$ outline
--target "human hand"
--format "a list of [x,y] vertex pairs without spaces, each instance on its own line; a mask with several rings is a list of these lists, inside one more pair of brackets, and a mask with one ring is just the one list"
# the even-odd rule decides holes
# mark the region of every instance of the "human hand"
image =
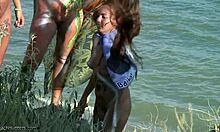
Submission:
[[21,9],[17,9],[16,11],[15,9],[15,14],[16,20],[14,24],[14,25],[16,28],[20,28],[24,26],[24,20],[25,22],[24,17],[24,16]]

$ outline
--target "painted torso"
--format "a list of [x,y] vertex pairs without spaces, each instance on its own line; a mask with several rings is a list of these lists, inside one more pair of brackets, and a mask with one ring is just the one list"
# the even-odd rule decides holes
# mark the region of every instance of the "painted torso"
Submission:
[[[102,35],[96,34],[100,40],[99,44],[95,45],[94,45],[92,53],[91,57],[88,63],[89,66],[99,74],[103,77],[111,80],[119,90],[120,89],[126,88],[130,85],[134,78],[136,74],[137,69],[136,66],[132,61],[129,57],[125,57],[124,60],[115,61],[118,60],[112,56],[110,51],[113,44],[113,41],[117,32],[116,30],[106,35]],[[97,53],[93,53],[93,52],[95,52]]]

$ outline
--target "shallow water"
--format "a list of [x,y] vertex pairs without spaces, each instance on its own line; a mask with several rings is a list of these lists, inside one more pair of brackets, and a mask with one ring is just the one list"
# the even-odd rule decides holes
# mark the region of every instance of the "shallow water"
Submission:
[[[152,120],[154,121],[159,112],[159,120],[168,120],[167,124],[173,131],[176,130],[177,122],[174,113],[174,106],[180,111],[186,111],[190,103],[193,108],[206,110],[210,109],[208,102],[209,102],[211,106],[217,108],[220,103],[219,91],[220,87],[220,23],[220,2],[217,0],[196,0],[192,1],[188,0],[183,1],[177,0],[167,0],[163,1],[155,0],[145,0],[141,2],[141,10],[142,28],[139,36],[134,41],[139,54],[143,59],[143,69],[139,69],[137,80],[130,86],[133,106],[132,107],[132,112],[129,121],[129,125],[141,125],[151,123],[151,113],[154,117]],[[5,60],[4,64],[19,63],[22,61],[28,41],[28,36],[29,28],[32,16],[32,1],[22,1],[26,20],[25,27],[19,30],[13,28],[13,33]],[[207,132],[208,126],[199,120],[195,120],[194,131]],[[36,73],[41,81],[44,73],[42,65]],[[158,113],[155,109],[158,108]]]

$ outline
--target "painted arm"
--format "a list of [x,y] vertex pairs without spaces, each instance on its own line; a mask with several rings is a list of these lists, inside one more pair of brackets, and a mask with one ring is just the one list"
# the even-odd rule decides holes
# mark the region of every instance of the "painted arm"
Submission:
[[84,113],[85,108],[88,106],[87,103],[87,99],[88,97],[95,87],[95,82],[96,78],[95,77],[95,73],[93,72],[92,76],[90,78],[89,82],[86,87],[80,100],[78,104],[78,106],[81,112],[81,114]]
[[87,85],[81,98],[78,105],[82,113],[84,113],[85,106],[86,108],[87,106],[87,99],[88,97],[95,87],[96,76],[97,68],[102,56],[102,52],[101,52],[102,50],[99,44],[100,40],[99,36],[97,35],[99,34],[94,34],[93,39],[93,48],[92,48],[90,60],[88,61],[88,65],[92,70],[93,68],[93,72],[91,77],[90,78],[88,85]]
[[87,63],[90,68],[94,70],[95,69],[97,68],[100,63],[102,56],[102,48],[100,44],[100,35],[96,33],[95,33],[93,37],[93,44],[91,52],[91,56],[88,62]]
[[14,7],[14,9],[16,18],[16,20],[14,24],[16,28],[20,28],[24,26],[24,16],[22,10],[21,4],[20,0],[13,0],[14,4],[15,9]]

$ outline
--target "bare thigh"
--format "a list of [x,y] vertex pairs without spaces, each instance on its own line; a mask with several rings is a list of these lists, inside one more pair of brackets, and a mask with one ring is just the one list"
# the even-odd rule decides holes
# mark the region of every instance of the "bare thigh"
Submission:
[[10,3],[12,3],[8,0],[2,0],[4,1],[0,1],[0,33],[1,31],[0,36],[0,65],[2,64],[7,48],[10,40],[11,32],[11,8]]
[[47,50],[50,43],[54,36],[56,32],[57,27],[55,21],[49,17],[47,17],[46,13],[41,15],[35,16],[34,17],[31,24],[30,33],[30,43],[28,46],[26,51],[26,55],[24,61],[25,64],[32,64],[33,67],[31,68],[36,69],[41,62],[43,58],[43,57]]
[[61,23],[63,24],[59,24],[58,29],[57,35],[56,52],[56,56],[57,58],[64,57],[68,57],[69,54],[74,46],[75,42],[76,39],[81,27],[82,21],[81,22],[83,16],[81,16],[80,17],[79,12],[72,12],[72,14],[66,20]]
[[[99,81],[96,82],[95,90],[96,98],[95,106],[94,111],[94,121],[93,123],[95,124],[101,122],[103,122],[106,117],[107,113],[111,108],[112,104],[112,101],[114,97],[114,92],[110,89],[112,88],[107,87],[104,83],[99,80]],[[100,127],[99,129],[101,129]]]
[[72,51],[75,44],[76,39],[80,30],[82,22],[81,16],[80,16],[78,11],[76,16],[74,12],[72,12],[72,13],[67,19],[58,26],[57,39],[55,55],[56,56],[54,73],[53,77],[54,75],[55,83],[54,81],[55,86],[62,86],[64,83],[64,76],[66,75],[66,71],[63,69],[67,69],[69,67],[66,64],[67,68],[63,68],[70,53]]
[[130,92],[129,88],[127,88],[123,89],[123,90],[119,92],[119,96],[118,111],[118,119],[116,127],[116,132],[121,132],[124,128],[127,122],[130,115],[131,109],[131,103]]
[[[0,18],[1,20],[2,16],[6,15],[5,16],[9,15],[5,12],[8,12],[10,10],[11,13],[11,6],[10,8],[11,4],[10,6],[11,2],[10,0],[1,0],[0,3]],[[6,14],[5,15],[5,13],[6,13]]]
[[131,110],[131,104],[130,93],[128,88],[126,88],[122,90],[118,90],[118,97],[114,98],[110,104],[107,112],[105,118],[105,123],[104,121],[105,126],[104,127],[104,131],[109,132],[113,129],[117,132],[122,132],[128,120]]

